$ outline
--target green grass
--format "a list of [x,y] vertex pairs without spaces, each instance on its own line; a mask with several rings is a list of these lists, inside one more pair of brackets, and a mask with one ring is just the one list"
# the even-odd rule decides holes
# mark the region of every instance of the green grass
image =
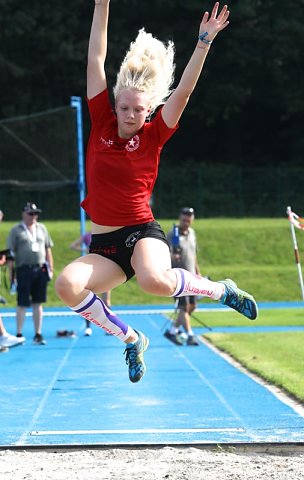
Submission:
[[[211,331],[204,335],[210,342],[233,357],[248,369],[273,384],[281,388],[300,401],[304,403],[304,379],[303,375],[304,355],[303,343],[304,339],[304,332],[295,332],[239,333],[215,333]],[[261,309],[258,320],[251,322],[232,310],[224,313],[216,312],[197,312],[192,322],[192,326],[200,326],[200,320],[210,327],[233,326],[304,326],[304,308],[291,308],[289,309]]]
[[[197,234],[199,249],[198,256],[201,272],[209,275],[215,280],[226,278],[232,278],[244,289],[253,294],[258,302],[267,301],[278,301],[282,300],[291,301],[301,300],[301,295],[295,263],[288,219],[217,219],[195,219],[194,226]],[[41,218],[48,228],[55,244],[53,251],[55,263],[55,278],[65,265],[75,258],[77,254],[69,248],[70,243],[79,236],[79,223],[75,221],[66,221],[48,222]],[[152,296],[144,293],[137,287],[135,279],[114,290],[112,296],[114,304],[148,304],[171,303],[167,298]],[[1,224],[0,248],[5,246],[7,234],[15,222],[5,222]],[[59,305],[60,303],[54,291],[54,280],[49,284],[48,295],[48,305]],[[160,224],[167,233],[175,220],[160,220]],[[15,298],[6,294],[10,306],[15,305]],[[299,236],[304,234],[299,231]]]
[[[249,370],[284,390],[299,401],[304,403],[304,379],[303,375],[304,355],[303,343],[304,339],[304,332],[295,332],[239,333],[215,333],[211,331],[203,335],[214,345],[229,354]],[[196,312],[191,323],[193,327],[202,327],[201,321],[209,327],[236,326],[304,326],[304,308],[291,308],[289,309],[261,309],[258,319],[252,322],[233,311],[219,312]]]
[[259,326],[304,326],[304,303],[302,308],[272,309],[260,309],[258,319],[254,321],[250,321],[243,316],[232,310],[228,310],[224,312],[215,311],[213,312],[195,312],[195,316],[192,320],[192,325],[197,326],[201,325],[197,319],[205,323],[210,327],[225,326],[248,326],[252,327]]
[[303,375],[304,355],[303,342],[304,344],[304,332],[273,332],[271,333],[225,334],[213,333],[205,335],[213,344],[230,355],[252,372],[255,373],[269,382],[283,389],[291,395],[302,402],[304,402],[304,379]]

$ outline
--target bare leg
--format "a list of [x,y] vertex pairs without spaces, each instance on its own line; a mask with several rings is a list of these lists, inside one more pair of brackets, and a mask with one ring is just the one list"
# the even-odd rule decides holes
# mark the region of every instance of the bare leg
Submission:
[[111,291],[109,291],[111,290],[107,291],[103,293],[102,293],[101,297],[104,303],[109,307],[111,306]]
[[126,277],[124,273],[118,265],[109,259],[93,254],[89,254],[78,259],[68,265],[57,279],[56,284],[56,290],[59,297],[75,311],[86,319],[116,336],[126,343],[133,343],[137,341],[138,337],[137,333],[129,326],[125,324],[112,312],[105,305],[99,298],[95,296],[94,292],[105,292],[125,282]]
[[22,331],[24,323],[26,310],[26,307],[17,306],[16,312],[17,324],[17,334],[22,334]]
[[[225,289],[224,285],[217,282],[213,282],[203,277],[196,276],[184,270],[171,268],[171,259],[168,246],[162,241],[152,238],[145,238],[138,241],[135,246],[132,258],[132,265],[136,273],[138,283],[143,290],[154,295],[160,295],[169,297],[172,296],[176,297],[194,295],[198,293],[194,291],[194,285],[191,283],[197,283],[201,289],[199,293],[207,297],[219,300],[223,294]],[[178,286],[181,280],[181,273],[186,276],[183,287]]]
[[187,330],[186,314],[185,310],[181,309],[178,309],[178,314],[175,322],[175,326],[177,329],[181,326],[187,331],[190,329],[188,328]]
[[43,312],[43,308],[41,304],[32,304],[33,317],[35,332],[37,334],[41,334],[42,332]]
[[138,283],[143,290],[150,294],[172,297],[180,297],[201,295],[208,298],[219,301],[223,304],[232,308],[252,320],[256,319],[258,315],[258,307],[252,295],[238,288],[233,280],[228,279],[215,282],[180,268],[171,268],[171,260],[168,246],[163,242],[157,239],[151,238],[143,238],[138,241],[135,246],[132,258],[132,264],[136,274]]
[[134,330],[109,309],[102,300],[93,292],[105,292],[121,284],[126,280],[126,276],[122,269],[114,262],[104,257],[94,254],[89,254],[78,259],[66,267],[56,281],[56,291],[60,298],[74,311],[80,315],[116,337],[126,344],[125,352],[125,358],[129,373],[129,378],[132,383],[138,382],[142,377],[146,370],[143,354],[147,349],[150,341],[140,332]]
[[6,335],[7,333],[6,329],[5,329],[1,316],[0,319],[0,336]]

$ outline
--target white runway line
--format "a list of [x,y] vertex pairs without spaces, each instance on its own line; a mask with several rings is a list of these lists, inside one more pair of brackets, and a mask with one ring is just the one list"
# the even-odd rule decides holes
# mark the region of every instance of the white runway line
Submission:
[[85,435],[116,434],[123,435],[136,434],[140,435],[145,434],[163,434],[174,433],[172,434],[181,433],[193,433],[216,432],[242,432],[246,431],[242,428],[234,428],[198,428],[156,429],[137,429],[119,430],[115,429],[111,430],[57,430],[34,431],[30,432],[31,437],[32,436],[63,435]]
[[[144,309],[146,308],[138,309],[131,309],[121,310],[113,308],[113,312],[118,315],[134,315],[139,314],[141,315],[145,314],[149,315],[153,314],[157,314],[174,313],[176,309],[172,308],[165,308],[151,309],[152,308]],[[44,311],[44,317],[54,317],[63,316],[61,317],[70,316],[80,316],[72,311],[54,311],[52,312],[48,311]],[[212,308],[197,308],[196,312],[210,313],[214,312],[215,313],[222,312],[222,313],[231,311],[231,309],[227,307],[214,307]],[[1,312],[1,316],[5,318],[15,317],[17,313],[13,312],[7,312],[3,311],[5,312]],[[31,317],[33,314],[29,311],[25,313],[27,317]]]
[[46,389],[42,398],[39,403],[37,408],[33,416],[28,429],[22,434],[16,443],[16,445],[23,445],[26,443],[26,439],[28,435],[28,432],[32,430],[39,417],[45,406],[51,392],[57,380],[62,369],[66,363],[70,355],[72,350],[80,337],[76,337],[72,339],[71,344],[54,374],[49,384]]

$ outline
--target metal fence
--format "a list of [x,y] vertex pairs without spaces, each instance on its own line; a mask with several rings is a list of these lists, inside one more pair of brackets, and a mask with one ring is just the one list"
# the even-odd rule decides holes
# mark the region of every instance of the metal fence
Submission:
[[[19,219],[22,206],[29,201],[35,202],[43,211],[43,219],[79,219],[78,169],[76,117],[73,107],[67,106],[30,115],[0,121],[0,208],[4,211],[6,220]],[[256,168],[238,167],[231,165],[222,166],[188,160],[186,165],[172,166],[163,155],[153,197],[153,210],[157,218],[175,218],[180,207],[188,205],[194,208],[198,217],[279,217],[285,214],[286,205],[292,205],[296,211],[302,212],[304,207],[303,179],[304,169],[274,167]]]
[[215,167],[202,164],[189,165],[191,166],[169,168],[161,166],[158,180],[154,191],[153,206],[156,216],[166,218],[175,218],[177,210],[184,206],[191,206],[195,209],[197,217],[279,217],[285,214],[286,206],[290,204],[301,212],[304,208],[304,191],[303,187],[304,169],[280,168],[276,167],[254,168],[246,168],[233,166]]
[[[184,206],[190,206],[195,209],[197,217],[280,217],[285,214],[286,206],[290,204],[301,215],[304,209],[304,191],[303,187],[304,169],[262,168],[244,168],[231,166],[219,167],[212,167],[200,164],[170,168],[164,164],[160,168],[159,176],[155,187],[152,202],[154,214],[158,218],[175,218],[178,210]],[[43,209],[43,219],[79,219],[79,197],[76,184],[52,188],[39,188],[38,182],[34,189],[22,189],[9,185],[2,184],[0,188],[0,207],[5,213],[7,220],[19,218],[22,206],[28,201],[33,201]]]

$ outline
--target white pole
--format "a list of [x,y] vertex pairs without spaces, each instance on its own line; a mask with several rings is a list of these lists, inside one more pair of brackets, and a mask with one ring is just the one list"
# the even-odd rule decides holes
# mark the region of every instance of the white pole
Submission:
[[295,259],[298,271],[299,279],[303,302],[304,300],[304,288],[302,272],[298,248],[295,231],[294,225],[290,219],[291,217],[291,208],[289,205],[287,208],[287,213],[289,220],[290,224],[291,232],[294,248]]

